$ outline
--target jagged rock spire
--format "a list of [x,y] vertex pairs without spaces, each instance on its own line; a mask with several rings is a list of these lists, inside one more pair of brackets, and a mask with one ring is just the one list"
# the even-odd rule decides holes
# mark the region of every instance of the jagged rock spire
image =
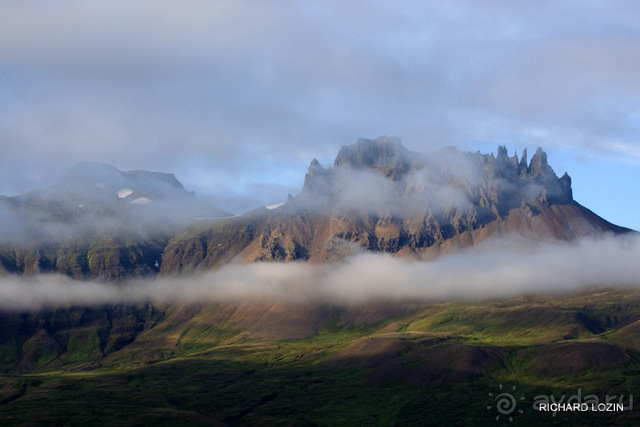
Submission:
[[543,151],[541,147],[538,147],[534,155],[531,160],[529,168],[529,173],[531,177],[535,177],[539,175],[544,172],[548,167],[547,158],[547,154]]
[[498,160],[506,160],[508,156],[508,152],[506,146],[498,146],[497,157]]
[[528,172],[527,155],[527,150],[525,147],[523,150],[521,159],[519,165],[519,172],[521,177],[523,177],[527,176]]

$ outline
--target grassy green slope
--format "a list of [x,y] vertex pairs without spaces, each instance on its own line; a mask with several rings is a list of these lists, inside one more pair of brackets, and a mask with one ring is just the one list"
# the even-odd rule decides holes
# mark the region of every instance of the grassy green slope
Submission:
[[[5,375],[0,377],[0,416],[3,426],[31,422],[46,424],[192,424],[199,425],[293,424],[340,425],[382,424],[485,425],[496,422],[509,423],[508,417],[527,425],[635,425],[639,401],[631,412],[540,413],[531,407],[537,396],[552,394],[557,399],[570,395],[625,396],[623,403],[629,406],[629,395],[639,393],[640,351],[637,331],[640,318],[640,292],[628,289],[595,289],[584,292],[552,296],[531,296],[488,301],[414,302],[360,306],[303,305],[259,302],[215,303],[189,306],[139,307],[112,313],[107,309],[83,313],[88,321],[68,321],[75,311],[70,309],[46,318],[68,326],[56,332],[35,326],[10,342],[8,330],[2,332]],[[504,415],[497,411],[495,396],[507,390],[518,399],[518,410]]]

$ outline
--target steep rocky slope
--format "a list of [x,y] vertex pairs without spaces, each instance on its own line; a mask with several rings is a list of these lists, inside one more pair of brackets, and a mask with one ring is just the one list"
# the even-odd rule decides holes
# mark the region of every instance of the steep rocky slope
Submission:
[[609,223],[573,200],[570,177],[566,173],[559,179],[548,163],[546,153],[539,148],[528,162],[527,152],[509,157],[505,147],[499,147],[497,154],[465,153],[449,147],[427,155],[408,151],[397,139],[383,137],[375,140],[361,140],[340,150],[332,167],[326,169],[315,159],[311,162],[300,193],[283,204],[260,209],[235,217],[219,218],[193,226],[195,217],[226,217],[225,212],[199,202],[173,175],[142,171],[122,172],[111,166],[96,164],[79,165],[53,185],[21,196],[0,198],[0,271],[26,274],[58,272],[79,278],[88,277],[116,279],[157,274],[191,273],[210,269],[233,260],[242,262],[306,260],[320,262],[342,258],[355,252],[368,250],[427,258],[458,248],[475,244],[490,237],[515,233],[530,239],[552,239],[568,240],[604,232],[623,233],[630,230]]
[[393,138],[380,138],[376,140],[361,140],[352,145],[342,147],[331,168],[324,168],[315,159],[311,162],[301,193],[274,209],[262,209],[214,223],[209,228],[185,232],[170,241],[163,257],[161,271],[170,273],[205,270],[233,259],[244,262],[306,260],[322,262],[363,250],[427,257],[458,247],[472,245],[492,236],[516,233],[532,239],[550,238],[568,240],[604,232],[623,233],[630,230],[609,223],[573,200],[570,177],[566,173],[559,179],[548,164],[546,153],[539,148],[528,163],[526,150],[519,160],[517,155],[509,157],[505,147],[499,147],[498,154],[463,153],[453,148],[446,148],[428,156],[409,151]]

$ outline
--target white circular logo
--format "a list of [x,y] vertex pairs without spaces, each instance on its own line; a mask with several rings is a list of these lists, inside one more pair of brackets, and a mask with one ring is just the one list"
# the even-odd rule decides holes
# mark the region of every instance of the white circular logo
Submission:
[[[505,392],[502,392],[503,388],[503,384],[499,384],[499,388],[501,392],[495,396],[493,392],[488,395],[494,398],[495,405],[496,410],[500,413],[496,416],[496,420],[499,420],[501,415],[508,416],[508,420],[512,422],[514,418],[510,415],[516,411],[522,415],[523,411],[517,409],[518,400],[522,401],[526,398],[523,396],[518,399],[515,397],[513,393]],[[487,406],[488,411],[494,407],[494,406],[491,405]],[[512,392],[514,392],[518,388],[515,386],[512,387]]]

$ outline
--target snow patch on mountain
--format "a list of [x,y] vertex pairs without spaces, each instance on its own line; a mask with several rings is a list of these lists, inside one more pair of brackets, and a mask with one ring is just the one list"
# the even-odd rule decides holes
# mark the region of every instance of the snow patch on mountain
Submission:
[[287,202],[282,202],[282,203],[271,205],[266,206],[266,209],[271,210],[277,209],[278,208],[284,205]]
[[119,198],[125,198],[133,193],[133,190],[129,188],[123,188],[119,190],[118,190],[117,194]]
[[153,201],[145,197],[140,197],[142,198],[138,198],[132,201],[131,204],[144,205],[151,203]]

